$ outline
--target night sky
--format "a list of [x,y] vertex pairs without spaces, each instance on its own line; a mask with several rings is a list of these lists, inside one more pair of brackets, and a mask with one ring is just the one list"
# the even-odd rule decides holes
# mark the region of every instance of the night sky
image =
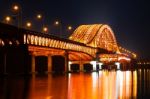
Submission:
[[[11,10],[12,4],[17,3],[19,3],[22,9],[22,21],[23,19],[22,25],[27,20],[32,20],[35,30],[37,29],[38,31],[39,23],[35,18],[37,13],[42,13],[44,17],[44,24],[47,24],[51,28],[53,24],[56,19],[61,20],[63,27],[64,32],[67,25],[72,25],[74,29],[78,26],[82,24],[88,24],[101,23],[110,25],[110,26],[114,32],[118,42],[118,44],[125,48],[134,52],[137,53],[138,57],[141,58],[150,58],[150,40],[149,42],[150,34],[150,8],[149,3],[144,0],[111,0],[113,1],[105,0],[0,0],[0,20],[3,21],[4,17],[7,15],[11,15]],[[63,33],[67,33],[64,35],[70,35],[69,33],[65,32]]]

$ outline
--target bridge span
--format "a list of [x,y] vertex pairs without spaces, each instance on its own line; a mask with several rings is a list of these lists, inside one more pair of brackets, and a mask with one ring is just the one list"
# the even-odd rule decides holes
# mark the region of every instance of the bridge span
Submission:
[[97,70],[97,64],[99,69],[101,68],[101,63],[105,63],[118,62],[123,62],[125,59],[125,62],[130,62],[132,58],[136,58],[134,53],[130,53],[130,55],[127,53],[122,53],[120,49],[122,48],[117,45],[117,42],[113,32],[109,26],[107,25],[100,24],[88,25],[82,25],[78,27],[68,39],[61,38],[51,35],[25,29],[1,23],[0,24],[0,60],[1,58],[0,65],[0,73],[25,73],[30,72],[35,73],[36,71],[40,72],[45,71],[49,72],[56,71],[54,72],[65,71],[70,71],[74,69],[76,69],[82,71],[87,69],[87,71],[89,67],[93,70]]

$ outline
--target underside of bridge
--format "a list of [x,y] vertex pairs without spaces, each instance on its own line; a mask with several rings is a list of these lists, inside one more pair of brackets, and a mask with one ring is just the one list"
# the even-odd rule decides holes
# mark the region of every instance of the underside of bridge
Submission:
[[[32,57],[31,62],[32,72],[39,72],[41,71],[36,67],[40,68],[39,64],[46,64],[44,65],[43,66],[44,69],[41,69],[41,70],[51,72],[51,71],[56,72],[62,72],[67,71],[71,68],[76,68],[76,66],[74,66],[68,67],[70,62],[76,62],[79,68],[80,66],[78,65],[84,62],[88,62],[92,61],[94,57],[86,53],[75,51],[69,50],[65,50],[53,48],[49,48],[34,46],[28,46],[28,50],[30,53],[31,59]],[[47,59],[47,61],[41,61],[41,63],[38,61],[42,60],[44,60],[44,57],[48,58]],[[45,65],[47,65],[48,68],[45,68]],[[42,59],[38,60],[38,58],[37,57],[41,58]]]
[[59,49],[49,48],[40,47],[32,46],[28,46],[28,49],[30,53],[36,56],[48,56],[49,55],[54,56],[58,55],[63,56],[67,53],[68,55],[68,59],[71,61],[80,61],[78,60],[87,61],[92,61],[94,57],[88,54],[82,52],[72,51]]

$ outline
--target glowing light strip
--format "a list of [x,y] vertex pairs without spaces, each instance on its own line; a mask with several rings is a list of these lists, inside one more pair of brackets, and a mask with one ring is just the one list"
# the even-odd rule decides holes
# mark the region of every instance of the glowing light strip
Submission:
[[132,59],[125,57],[118,57],[118,61],[123,60],[130,61]]
[[95,56],[96,50],[97,52],[97,49],[88,47],[87,46],[83,46],[71,43],[66,43],[68,42],[53,39],[44,37],[37,36],[33,35],[29,35],[28,33],[28,35],[24,34],[24,44],[28,44],[40,46],[50,47],[64,49],[78,51],[84,52],[90,55]]

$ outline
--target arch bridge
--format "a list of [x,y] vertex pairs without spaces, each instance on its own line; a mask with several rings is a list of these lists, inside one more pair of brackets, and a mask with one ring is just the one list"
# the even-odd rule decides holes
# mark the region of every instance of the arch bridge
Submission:
[[[105,62],[107,60],[106,57],[107,56],[109,60],[113,57],[108,57],[109,55],[114,57],[115,54],[115,59],[117,56],[116,62],[121,55],[121,57],[130,58],[126,55],[128,54],[124,55],[120,52],[120,47],[118,47],[116,39],[113,32],[109,26],[107,25],[102,24],[86,25],[82,25],[77,28],[69,38],[69,39],[60,38],[52,35],[41,33],[16,27],[9,25],[1,23],[0,24],[0,51],[2,62],[0,62],[3,66],[3,72],[7,72],[8,70],[12,68],[12,64],[17,65],[20,69],[19,65],[23,66],[24,67],[22,71],[26,70],[26,66],[30,66],[28,67],[32,72],[36,72],[36,57],[40,56],[44,56],[49,57],[45,60],[49,61],[47,63],[48,67],[46,71],[51,72],[54,67],[51,66],[56,64],[59,65],[59,62],[53,62],[52,58],[53,59],[55,60],[56,59],[51,57],[56,56],[62,56],[64,61],[65,62],[61,62],[65,65],[62,68],[63,71],[67,71],[70,70],[70,64],[74,63],[78,63],[82,65],[85,63],[89,63],[89,62],[94,60],[101,61]],[[84,66],[80,66],[82,71],[83,67]],[[14,59],[17,58],[19,59]],[[22,62],[17,62],[20,61]]]

